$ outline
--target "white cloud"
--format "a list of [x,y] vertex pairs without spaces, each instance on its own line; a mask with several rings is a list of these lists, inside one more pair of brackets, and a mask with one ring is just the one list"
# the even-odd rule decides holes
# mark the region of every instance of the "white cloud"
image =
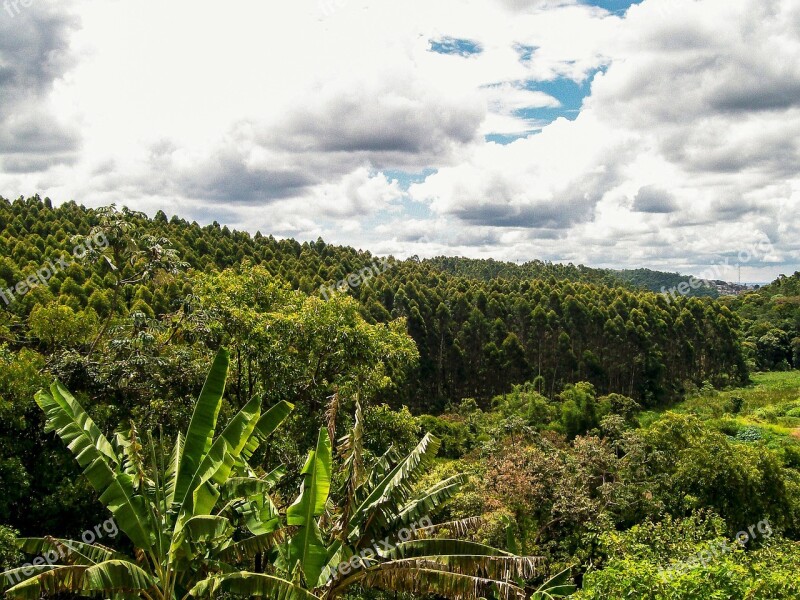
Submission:
[[[570,0],[442,0],[438,1],[334,0],[331,11],[315,1],[274,4],[248,0],[231,5],[207,2],[40,1],[12,19],[0,14],[0,189],[6,197],[37,192],[94,205],[117,201],[152,212],[159,208],[203,221],[217,220],[255,231],[348,243],[403,255],[453,253],[514,259],[549,258],[601,264],[685,269],[765,233],[777,244],[769,274],[800,263],[797,225],[790,219],[800,203],[800,1],[788,0],[645,0],[622,16]],[[560,110],[560,100],[527,84],[565,78],[582,84],[599,69],[578,118],[548,123],[536,109]],[[472,39],[482,50],[468,57],[430,52],[430,40]],[[399,171],[416,172],[432,173],[405,192]],[[506,146],[483,141],[486,134],[528,135]],[[409,200],[427,210],[403,214]]]

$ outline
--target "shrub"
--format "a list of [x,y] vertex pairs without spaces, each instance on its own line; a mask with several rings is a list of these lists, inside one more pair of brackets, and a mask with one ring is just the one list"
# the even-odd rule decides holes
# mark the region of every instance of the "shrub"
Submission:
[[18,564],[23,557],[17,548],[15,541],[18,534],[17,531],[0,524],[0,571],[4,571]]
[[740,413],[744,406],[744,399],[740,396],[731,396],[728,401],[726,405],[726,410],[732,414],[736,414]]

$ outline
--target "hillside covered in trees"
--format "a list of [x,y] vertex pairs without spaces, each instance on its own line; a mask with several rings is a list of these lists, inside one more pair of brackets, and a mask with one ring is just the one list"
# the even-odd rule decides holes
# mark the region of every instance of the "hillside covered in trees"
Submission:
[[725,303],[740,316],[742,322],[743,346],[749,361],[759,370],[784,370],[800,368],[800,271],[790,276],[782,276],[772,283],[744,296],[726,299]]
[[[586,379],[603,392],[622,392],[650,406],[676,398],[686,384],[741,382],[748,377],[736,333],[737,317],[723,305],[688,298],[669,303],[664,297],[618,285],[607,272],[580,267],[534,263],[507,278],[504,268],[465,259],[391,260],[391,268],[365,285],[346,289],[359,302],[362,315],[372,323],[404,318],[421,355],[415,373],[401,389],[394,391],[394,400],[418,410],[435,410],[467,396],[484,401],[516,384],[538,378],[540,389],[551,397],[567,383]],[[83,315],[82,323],[98,322],[138,313],[161,325],[193,302],[193,272],[217,272],[229,268],[244,270],[243,263],[260,266],[273,277],[306,294],[318,295],[320,286],[334,284],[374,261],[369,253],[319,242],[303,243],[232,231],[216,224],[205,227],[160,213],[150,220],[140,214],[126,214],[127,234],[155,247],[171,248],[181,266],[165,274],[120,285],[101,263],[78,261],[5,310],[15,319],[5,325],[22,338],[30,337],[30,313],[58,298],[57,303]],[[0,205],[1,247],[0,278],[11,287],[58,253],[72,253],[72,236],[86,233],[100,221],[97,213],[69,203],[52,210],[45,201],[34,199]],[[61,347],[72,340],[52,340],[49,345]]]

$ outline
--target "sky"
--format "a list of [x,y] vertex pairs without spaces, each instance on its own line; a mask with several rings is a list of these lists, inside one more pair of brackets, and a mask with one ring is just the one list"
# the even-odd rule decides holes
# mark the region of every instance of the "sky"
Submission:
[[59,203],[71,200],[92,207],[116,203],[154,215],[158,209],[204,225],[214,221],[254,233],[348,245],[398,257],[450,255],[516,261],[537,259],[616,268],[645,267],[736,280],[766,281],[800,267],[800,0],[320,0],[208,2],[204,0],[0,0],[0,195],[9,198],[39,194]]

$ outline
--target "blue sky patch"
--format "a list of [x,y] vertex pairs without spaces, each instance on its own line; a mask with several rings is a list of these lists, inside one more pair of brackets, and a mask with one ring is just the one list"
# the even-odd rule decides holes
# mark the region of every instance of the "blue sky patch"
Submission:
[[589,95],[593,74],[580,84],[568,78],[562,78],[551,81],[529,81],[524,85],[527,90],[540,91],[554,97],[560,102],[561,106],[557,107],[541,107],[518,110],[516,115],[528,120],[545,121],[551,122],[562,116],[573,121],[577,117],[585,97]]
[[596,6],[604,9],[612,13],[620,15],[624,14],[630,6],[639,3],[644,0],[582,0],[582,3],[593,6]]
[[382,172],[389,181],[393,180],[397,180],[400,186],[403,190],[407,190],[413,183],[422,183],[429,176],[437,172],[437,169],[432,168],[428,168],[418,172],[409,172],[401,170],[382,170]]
[[533,46],[520,44],[515,44],[514,49],[518,53],[520,62],[526,62],[530,60],[534,53],[538,48],[537,46]]
[[483,49],[478,42],[466,39],[448,37],[444,37],[437,40],[430,40],[430,51],[435,53],[451,55],[456,55],[466,57],[482,53]]
[[583,82],[579,83],[567,78],[562,78],[551,81],[531,81],[525,82],[525,89],[543,92],[557,99],[561,105],[557,107],[538,107],[521,109],[514,112],[514,116],[521,118],[531,123],[531,131],[517,134],[492,134],[485,136],[486,141],[505,145],[521,138],[540,131],[543,123],[548,124],[561,117],[571,120],[575,120],[579,114],[583,101],[590,93],[593,76],[604,69],[598,69],[589,75]]

